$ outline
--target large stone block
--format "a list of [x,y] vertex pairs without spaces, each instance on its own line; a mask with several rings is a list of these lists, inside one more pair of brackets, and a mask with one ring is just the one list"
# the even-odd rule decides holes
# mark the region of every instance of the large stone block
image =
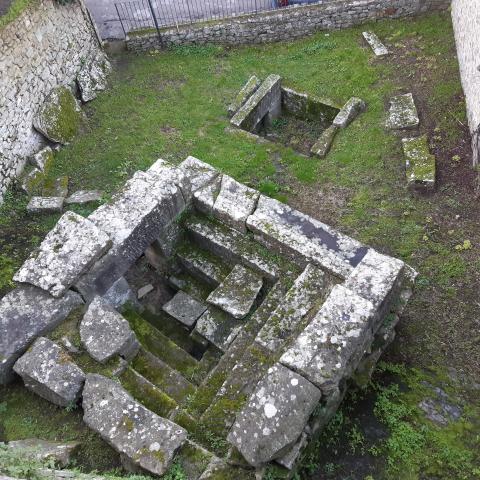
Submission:
[[137,402],[116,382],[100,375],[92,374],[87,376],[83,393],[84,422],[96,432],[108,443],[131,463],[155,475],[163,475],[168,469],[177,451],[185,442],[187,438],[187,432],[178,425],[153,413]]
[[87,102],[92,100],[97,97],[97,92],[105,90],[107,83],[107,77],[111,70],[111,66],[107,58],[103,53],[99,53],[96,57],[92,58],[91,61],[85,63],[80,70],[77,76],[77,82],[81,93],[82,101]]
[[53,330],[69,315],[72,310],[83,303],[81,297],[75,293],[70,291],[62,299],[56,299],[44,291],[36,287],[25,285],[19,287],[5,295],[0,302],[0,385],[6,384],[13,379],[13,372],[12,368],[17,359],[22,355],[36,338]]
[[366,105],[364,101],[355,97],[351,97],[347,102],[342,108],[337,115],[333,121],[333,126],[340,128],[345,128],[361,113],[366,110]]
[[23,378],[26,387],[47,400],[61,407],[66,407],[76,402],[80,395],[85,379],[83,371],[72,361],[67,352],[47,338],[39,337],[32,346],[14,365],[14,371]]
[[310,217],[274,199],[260,195],[256,211],[246,220],[247,228],[255,234],[257,240],[269,247],[274,247],[282,253],[287,254],[304,266],[310,262],[320,266],[334,274],[341,277],[346,277],[361,260],[367,252],[368,248],[317,220]]
[[228,115],[231,117],[238,111],[255,92],[261,85],[261,81],[254,74],[245,84],[229,106],[228,109]]
[[216,178],[219,176],[219,171],[210,165],[190,155],[187,159],[180,163],[177,169],[187,176],[191,184],[191,191],[195,192],[209,184]]
[[56,297],[61,297],[92,264],[107,251],[111,244],[111,240],[106,233],[98,228],[89,220],[73,212],[67,212],[60,219],[55,227],[46,237],[38,249],[23,265],[14,277],[15,281],[35,285],[47,291]]
[[417,127],[420,122],[412,93],[407,93],[409,94],[400,95],[393,97],[390,101],[390,107],[386,125],[387,129],[409,129]]
[[256,389],[245,406],[237,416],[235,423],[228,437],[228,441],[237,448],[251,466],[260,466],[284,455],[296,443],[305,427],[311,414],[321,399],[321,391],[304,378],[279,364],[275,364],[258,384]]

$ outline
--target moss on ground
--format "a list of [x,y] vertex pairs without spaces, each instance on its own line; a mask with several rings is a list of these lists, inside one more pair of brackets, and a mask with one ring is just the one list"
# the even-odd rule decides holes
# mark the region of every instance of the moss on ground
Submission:
[[0,16],[0,30],[20,16],[29,6],[36,4],[38,0],[13,0],[10,5],[7,11],[4,15]]

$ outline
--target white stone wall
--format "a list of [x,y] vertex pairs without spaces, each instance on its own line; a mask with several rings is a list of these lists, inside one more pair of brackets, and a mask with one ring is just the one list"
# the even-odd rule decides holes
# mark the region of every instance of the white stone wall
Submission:
[[36,152],[43,143],[43,138],[32,128],[32,119],[48,93],[56,86],[72,84],[83,62],[95,55],[100,48],[98,38],[82,0],[76,0],[73,4],[61,5],[53,0],[39,0],[34,5],[25,11],[16,19],[0,30],[0,201],[10,181],[21,172],[29,155]]
[[452,5],[452,17],[457,47],[457,51],[463,88],[466,96],[467,110],[469,125],[472,135],[473,163],[477,166],[480,162],[480,51],[480,0],[453,0]]

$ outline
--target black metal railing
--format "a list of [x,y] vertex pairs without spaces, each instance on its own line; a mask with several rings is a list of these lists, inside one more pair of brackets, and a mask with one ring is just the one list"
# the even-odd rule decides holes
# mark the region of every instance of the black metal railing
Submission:
[[316,3],[325,3],[332,0],[136,0],[115,3],[116,10],[125,35],[131,32],[151,29],[156,30],[160,36],[160,29],[182,25],[234,17],[239,15],[252,14],[293,6]]

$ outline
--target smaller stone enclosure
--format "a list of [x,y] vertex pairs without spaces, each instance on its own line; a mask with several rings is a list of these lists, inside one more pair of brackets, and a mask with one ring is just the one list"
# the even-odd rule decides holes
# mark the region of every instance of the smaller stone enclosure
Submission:
[[321,158],[325,157],[330,149],[337,131],[348,126],[358,114],[365,110],[366,106],[362,100],[353,97],[342,107],[327,99],[322,99],[282,86],[280,75],[270,75],[262,82],[255,76],[250,78],[229,107],[228,111],[231,117],[231,125],[255,135],[263,136],[269,140],[282,143],[293,148],[304,155],[315,155]]
[[14,379],[14,372],[22,377],[26,387],[60,407],[81,403],[85,423],[119,452],[126,468],[163,476],[174,462],[179,463],[191,480],[272,478],[266,469],[275,469],[277,478],[292,478],[301,451],[315,438],[336,411],[350,384],[367,379],[380,355],[394,337],[399,316],[410,295],[415,272],[403,262],[380,253],[318,221],[244,185],[192,156],[176,167],[160,159],[146,172],[137,172],[111,202],[101,206],[86,218],[71,212],[65,213],[40,246],[14,276],[19,286],[0,301],[0,384]]

